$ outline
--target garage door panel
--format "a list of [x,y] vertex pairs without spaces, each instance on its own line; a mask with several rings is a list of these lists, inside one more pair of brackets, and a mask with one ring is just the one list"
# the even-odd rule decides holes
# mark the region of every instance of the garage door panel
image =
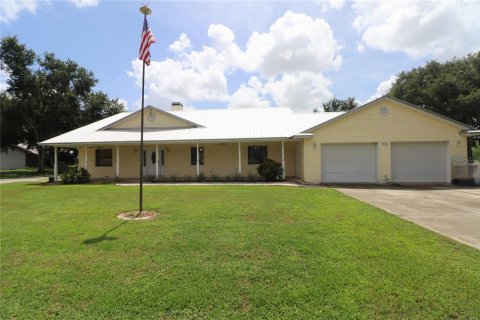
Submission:
[[392,143],[392,180],[395,182],[446,182],[447,178],[447,165],[446,152],[447,144],[443,142],[427,142],[423,143]]
[[325,183],[335,183],[376,182],[376,145],[372,143],[367,144],[326,144],[322,145],[322,181]]

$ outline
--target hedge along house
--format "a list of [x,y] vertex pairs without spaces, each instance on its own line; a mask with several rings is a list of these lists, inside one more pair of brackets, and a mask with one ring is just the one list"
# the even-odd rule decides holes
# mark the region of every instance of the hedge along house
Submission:
[[[148,105],[144,111],[144,174],[153,178],[208,175],[224,176],[238,174],[245,176],[256,173],[257,166],[267,158],[279,161],[284,169],[283,178],[294,177],[308,183],[450,182],[453,178],[451,166],[458,161],[467,159],[467,136],[479,132],[461,123],[391,97],[385,96],[348,112],[323,112],[304,114],[293,113],[289,108],[186,110],[178,103],[172,105],[172,111],[164,111]],[[77,148],[79,152],[79,166],[88,170],[93,178],[116,177],[121,179],[138,178],[139,172],[140,111],[121,113],[42,142],[45,146]]]

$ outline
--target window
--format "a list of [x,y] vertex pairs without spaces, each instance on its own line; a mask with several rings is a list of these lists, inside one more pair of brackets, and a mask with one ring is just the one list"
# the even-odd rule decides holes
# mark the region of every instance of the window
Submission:
[[156,162],[156,152],[152,152],[151,157],[152,164],[155,164]]
[[248,164],[260,164],[264,162],[267,158],[267,146],[248,146]]
[[[191,147],[191,165],[196,165],[197,163],[197,148],[195,147]],[[204,165],[204,149],[203,147],[199,147],[199,165]]]
[[95,150],[96,154],[96,165],[97,167],[108,166],[112,166],[112,149],[97,149]]

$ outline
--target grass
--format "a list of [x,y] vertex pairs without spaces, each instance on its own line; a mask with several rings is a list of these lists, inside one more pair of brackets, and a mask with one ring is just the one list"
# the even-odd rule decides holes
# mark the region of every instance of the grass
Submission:
[[38,168],[36,167],[27,167],[25,168],[18,169],[4,170],[0,170],[0,178],[4,179],[15,178],[31,177],[36,176],[44,176],[53,175],[53,169],[49,168],[45,168],[45,172],[41,173],[38,172]]
[[30,184],[10,184],[1,186],[1,278],[0,319],[252,319],[386,319],[480,319],[480,251],[453,241],[329,189],[297,188],[274,186],[173,186],[145,187],[145,208],[159,211],[160,215],[152,221],[120,221],[115,216],[121,211],[136,210],[138,189],[111,185],[45,186]]

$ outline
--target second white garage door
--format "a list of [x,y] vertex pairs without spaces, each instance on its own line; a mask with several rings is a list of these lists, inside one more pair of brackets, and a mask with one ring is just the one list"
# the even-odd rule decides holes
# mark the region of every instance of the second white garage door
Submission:
[[392,143],[392,180],[395,182],[447,182],[447,144],[443,142],[426,142],[424,143]]
[[322,182],[327,183],[369,183],[376,182],[376,144],[372,143],[361,143],[357,144],[322,144],[321,150],[322,154]]

